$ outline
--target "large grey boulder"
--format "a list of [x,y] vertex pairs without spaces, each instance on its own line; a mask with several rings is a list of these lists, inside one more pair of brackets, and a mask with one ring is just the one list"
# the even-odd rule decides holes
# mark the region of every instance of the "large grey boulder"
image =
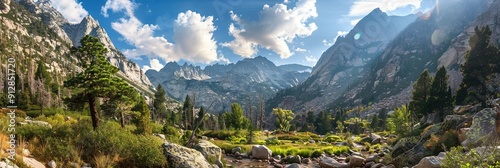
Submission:
[[328,157],[322,157],[319,162],[319,166],[322,168],[349,168],[349,165],[346,163],[341,163],[332,158]]
[[444,158],[437,156],[430,156],[422,158],[420,162],[416,165],[411,168],[440,168],[442,164],[442,161]]
[[360,156],[355,155],[351,155],[353,156],[350,156],[349,163],[350,167],[360,167],[365,163],[366,159]]
[[252,149],[251,154],[254,159],[264,159],[269,160],[272,155],[272,151],[264,145],[255,145],[251,147],[253,148]]
[[497,112],[491,108],[487,108],[482,110],[475,115],[474,116],[472,122],[472,124],[469,130],[466,134],[466,139],[462,142],[462,146],[464,146],[470,148],[476,147],[481,145],[482,143],[487,142],[494,139],[499,137],[498,136],[496,130],[496,120]]
[[220,160],[222,156],[222,149],[219,147],[208,141],[204,140],[200,140],[199,143],[194,146],[194,149],[198,150],[207,160],[210,160],[210,158],[214,158],[215,159]]
[[168,165],[168,167],[177,168],[217,168],[218,166],[211,165],[206,159],[199,151],[185,147],[172,143],[164,143],[162,147],[164,148],[164,153],[167,159]]
[[370,133],[370,134],[369,136],[372,141],[371,140],[371,144],[379,144],[381,142],[382,138],[381,136],[375,133]]

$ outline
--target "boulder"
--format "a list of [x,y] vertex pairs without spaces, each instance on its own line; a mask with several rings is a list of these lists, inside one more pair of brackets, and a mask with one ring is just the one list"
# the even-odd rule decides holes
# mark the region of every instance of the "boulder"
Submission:
[[238,151],[238,153],[241,152],[242,148],[241,150],[241,147],[236,147],[231,149],[231,154],[236,154]]
[[252,148],[251,154],[254,159],[264,159],[268,160],[272,155],[272,151],[264,145],[253,145]]
[[281,158],[282,160],[281,155],[277,155],[273,157],[273,158],[277,160],[281,160]]
[[208,168],[216,168],[207,161],[206,159],[199,151],[182,146],[172,143],[164,143],[163,145],[164,153],[167,159],[168,167],[191,168],[201,168],[199,167]]
[[370,167],[373,168],[381,168],[385,166],[383,163],[377,163],[375,164],[374,164]]
[[301,164],[301,156],[299,155],[293,156],[289,155],[283,160],[287,163],[296,163]]
[[313,141],[312,139],[307,142],[311,143],[316,143],[314,139]]
[[416,165],[411,168],[440,168],[442,164],[442,162],[441,162],[443,158],[442,157],[432,156],[427,156],[429,157],[424,157],[422,160],[421,158],[420,162]]
[[498,138],[498,135],[496,131],[496,120],[497,112],[491,108],[487,108],[482,110],[475,115],[474,115],[470,129],[466,134],[466,140],[462,142],[462,146],[469,148],[477,147],[478,146],[485,142],[491,141],[492,140]]
[[458,132],[458,139],[460,144],[461,144],[465,141],[467,137],[466,135],[467,133],[470,129],[471,128],[460,128]]
[[349,163],[350,167],[361,167],[365,162],[366,161],[365,158],[361,157],[362,156],[352,155],[349,160]]
[[377,162],[379,159],[379,154],[377,154],[369,156],[366,160],[366,162]]
[[198,150],[207,160],[210,160],[210,158],[215,158],[216,160],[220,160],[222,156],[222,149],[219,147],[208,141],[204,140],[200,140],[199,143],[194,146],[194,149]]
[[374,133],[370,133],[370,134],[369,136],[372,141],[371,140],[371,144],[378,144],[380,143],[382,139],[380,135]]
[[299,164],[295,163],[287,165],[286,164],[285,168],[302,168],[304,167]]
[[328,157],[324,157],[322,158],[321,158],[319,162],[319,166],[322,168],[349,168],[349,165],[346,163],[341,163],[332,158]]
[[57,166],[56,162],[53,160],[52,160],[48,162],[47,165],[49,168],[56,168]]

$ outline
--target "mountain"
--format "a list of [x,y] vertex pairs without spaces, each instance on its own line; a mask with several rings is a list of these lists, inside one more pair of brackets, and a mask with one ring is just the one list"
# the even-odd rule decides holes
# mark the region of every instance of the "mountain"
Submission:
[[152,70],[148,70],[146,74],[154,85],[161,84],[163,85],[168,95],[180,101],[184,100],[186,95],[194,96],[198,105],[202,105],[208,108],[212,102],[211,112],[219,112],[225,110],[229,110],[230,104],[234,102],[244,103],[249,99],[253,99],[252,103],[258,102],[257,100],[264,100],[270,97],[279,90],[297,85],[302,82],[311,74],[307,72],[300,72],[291,70],[287,71],[280,68],[264,57],[259,56],[254,58],[246,58],[234,64],[223,65],[219,64],[210,65],[202,69],[198,66],[185,64],[181,66],[174,62],[167,63],[160,71]]
[[[60,45],[66,45],[65,47],[70,48],[70,46],[80,46],[79,42],[81,38],[86,35],[91,35],[100,39],[100,40],[108,50],[106,57],[109,62],[120,69],[118,75],[122,77],[131,84],[144,92],[152,93],[151,89],[153,88],[151,83],[139,66],[139,65],[129,60],[118,50],[114,46],[106,32],[92,16],[88,15],[78,24],[70,24],[57,10],[53,8],[49,0],[39,0],[35,2],[31,0],[20,0],[16,1],[12,1],[9,5],[21,5],[19,10],[25,10],[35,17],[22,23],[17,22],[20,20],[13,20],[12,16],[10,19],[13,24],[33,24],[34,20],[36,20],[44,24],[46,31],[53,33],[49,38],[53,40],[54,44],[52,47],[60,53],[64,53],[70,51],[66,49],[60,51]],[[12,10],[11,13],[5,13],[7,17],[13,15]],[[71,61],[77,61],[78,59],[72,57]],[[8,2],[4,4],[8,6]],[[38,29],[41,27],[33,27]]]
[[366,78],[371,64],[382,52],[394,37],[416,18],[416,15],[400,16],[389,16],[377,8],[371,12],[357,23],[357,25],[344,37],[338,37],[335,44],[324,52],[316,65],[312,70],[311,76],[303,83],[296,87],[279,91],[278,94],[267,102],[268,107],[266,111],[268,111],[272,108],[278,106],[300,112],[315,111],[324,109],[333,101],[341,97],[349,88],[353,84],[359,80]]
[[461,81],[460,66],[464,63],[466,51],[470,49],[468,42],[469,38],[473,35],[475,26],[490,25],[496,33],[492,38],[497,43],[499,42],[498,31],[494,21],[498,19],[498,1],[486,0],[452,0],[444,2],[440,2],[439,7],[428,13],[424,13],[403,17],[387,16],[377,8],[365,17],[344,37],[340,37],[335,44],[323,53],[309,78],[299,86],[281,91],[266,103],[270,106],[278,106],[292,109],[301,112],[338,108],[347,108],[357,106],[369,106],[368,113],[384,109],[391,109],[402,104],[408,103],[411,95],[412,85],[422,71],[426,69],[433,73],[441,66],[446,66],[450,75],[449,82],[452,89],[456,90]]
[[308,71],[308,72],[312,71],[312,67],[302,65],[298,64],[284,64],[286,65],[281,65],[277,67],[285,71],[289,71],[304,72]]

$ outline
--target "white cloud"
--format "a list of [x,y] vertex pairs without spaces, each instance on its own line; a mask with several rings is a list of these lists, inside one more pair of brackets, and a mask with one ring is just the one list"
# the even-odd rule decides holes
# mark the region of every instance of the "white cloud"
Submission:
[[351,20],[350,23],[353,27],[354,26],[362,19],[353,19],[355,20]]
[[322,41],[325,46],[333,46],[331,45],[335,44],[336,41],[338,37],[342,36],[346,36],[349,32],[350,31],[337,31],[337,36],[333,39],[330,41],[329,41],[325,39],[322,40],[324,41]]
[[217,47],[216,42],[213,38],[213,33],[216,29],[213,23],[213,16],[206,17],[194,12],[188,10],[184,13],[179,13],[177,18],[174,22],[174,34],[173,38],[175,44],[170,42],[162,36],[155,36],[155,31],[159,29],[159,25],[148,24],[144,24],[134,16],[134,11],[137,5],[129,0],[107,0],[106,5],[101,8],[102,15],[108,16],[107,10],[115,12],[124,12],[126,16],[112,23],[112,28],[123,36],[124,41],[136,47],[133,49],[129,49],[122,51],[128,58],[138,58],[142,55],[163,58],[166,62],[177,61],[181,59],[192,62],[201,63],[208,63],[222,59],[216,55]]
[[244,57],[253,57],[258,51],[258,47],[262,47],[271,50],[280,55],[282,59],[288,58],[293,54],[287,45],[292,42],[295,37],[306,37],[311,35],[317,28],[316,23],[308,23],[308,19],[317,17],[316,7],[315,6],[316,0],[299,0],[293,9],[288,9],[286,4],[275,4],[274,6],[264,5],[262,10],[259,14],[259,19],[256,21],[247,21],[242,19],[231,11],[231,19],[237,23],[232,23],[229,28],[229,33],[234,37],[233,41],[221,44],[223,46],[228,47],[233,50],[234,53]]
[[81,3],[82,2],[77,2],[77,0],[50,0],[52,6],[64,16],[70,23],[75,24],[80,23],[82,19],[88,15],[88,13],[83,7]]
[[378,7],[379,8],[384,12],[388,11],[392,11],[397,9],[401,7],[411,6],[415,8],[416,9],[420,8],[421,2],[423,0],[356,0],[353,6],[351,6],[348,16],[361,16],[365,15],[369,13],[374,9]]
[[308,50],[304,49],[303,49],[299,47],[298,47],[294,50],[297,52],[305,52]]
[[307,56],[305,57],[307,62],[312,63],[314,65],[317,63],[318,59],[313,57],[314,56]]
[[144,72],[150,69],[154,69],[154,70],[158,71],[164,67],[165,66],[161,64],[158,59],[150,59],[150,66],[147,65],[143,66],[143,70]]

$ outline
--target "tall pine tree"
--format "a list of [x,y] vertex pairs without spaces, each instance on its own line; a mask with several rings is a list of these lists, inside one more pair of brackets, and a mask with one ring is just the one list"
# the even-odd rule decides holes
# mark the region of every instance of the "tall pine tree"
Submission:
[[446,68],[442,67],[440,68],[439,68],[436,74],[432,83],[427,103],[429,108],[434,112],[438,114],[440,118],[439,120],[442,121],[447,113],[447,112],[453,105],[451,89],[448,85],[448,77]]
[[154,118],[156,119],[160,118],[164,119],[168,119],[166,105],[166,93],[161,84],[158,84],[157,89],[154,95],[154,100],[153,104],[154,110]]
[[413,86],[413,88],[411,100],[409,105],[409,109],[410,111],[415,113],[415,115],[419,118],[428,114],[431,113],[427,101],[430,95],[430,91],[432,83],[432,78],[427,70],[426,70],[422,72],[420,76],[416,82]]
[[[80,40],[81,47],[76,48],[72,48],[71,52],[79,58],[79,64],[83,71],[78,73],[64,82],[64,86],[74,90],[72,97],[77,99],[72,102],[83,104],[86,102],[88,105],[92,121],[93,128],[96,129],[99,125],[99,112],[96,108],[96,100],[99,98],[107,98],[112,97],[124,89],[124,87],[129,85],[124,80],[116,76],[116,74],[119,70],[118,68],[110,64],[106,59],[105,55],[107,50],[98,38],[87,35]],[[65,100],[71,100],[70,98]]]
[[183,107],[182,123],[184,124],[184,128],[187,129],[191,130],[192,128],[192,121],[191,121],[193,117],[193,108],[194,106],[189,95],[186,95],[186,96]]

